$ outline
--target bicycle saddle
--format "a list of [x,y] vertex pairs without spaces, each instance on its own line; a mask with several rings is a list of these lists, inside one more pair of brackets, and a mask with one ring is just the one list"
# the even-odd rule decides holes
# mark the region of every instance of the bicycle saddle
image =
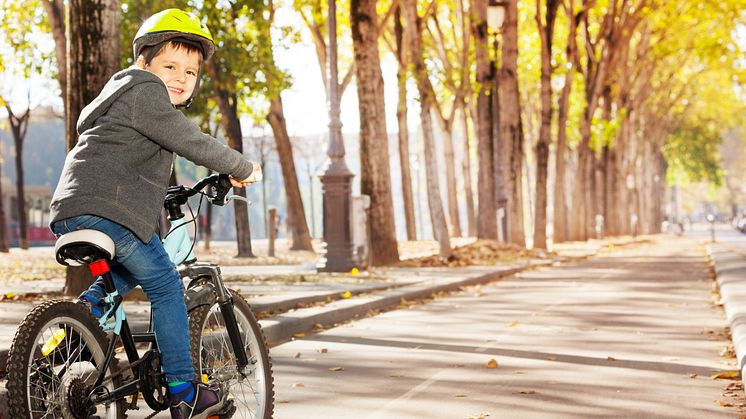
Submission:
[[56,260],[62,265],[71,266],[79,266],[88,264],[101,259],[111,260],[115,253],[115,244],[109,236],[99,231],[90,229],[71,232],[63,235],[57,239],[55,247]]

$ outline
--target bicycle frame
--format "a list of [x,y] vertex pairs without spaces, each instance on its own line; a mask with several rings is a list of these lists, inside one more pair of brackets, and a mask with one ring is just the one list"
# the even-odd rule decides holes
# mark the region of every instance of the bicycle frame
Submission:
[[[163,240],[163,244],[172,262],[177,266],[181,278],[192,278],[186,290],[187,311],[195,307],[208,304],[213,293],[220,308],[236,359],[239,372],[244,375],[245,368],[249,362],[242,344],[240,333],[233,309],[233,300],[230,293],[224,285],[219,266],[210,264],[194,264],[196,258],[193,249],[193,239],[189,236],[185,218],[172,219],[170,231]],[[139,392],[140,378],[139,369],[142,361],[146,359],[149,353],[157,349],[157,344],[152,327],[152,311],[147,332],[132,333],[122,306],[123,298],[117,291],[107,264],[105,270],[93,271],[94,275],[102,277],[106,294],[104,300],[111,307],[102,316],[99,322],[103,330],[112,330],[104,362],[98,369],[98,375],[93,387],[94,391],[103,383],[109,364],[113,358],[117,341],[121,339],[134,378],[120,387],[102,396],[91,395],[91,401],[97,404],[114,401]],[[149,347],[144,356],[140,356],[136,348],[136,343],[148,343]],[[206,285],[200,281],[204,278],[209,278],[209,288],[202,288]]]

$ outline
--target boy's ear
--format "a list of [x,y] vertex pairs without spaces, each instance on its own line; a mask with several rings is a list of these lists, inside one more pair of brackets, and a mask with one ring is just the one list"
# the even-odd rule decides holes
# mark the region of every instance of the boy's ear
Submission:
[[145,69],[146,65],[145,58],[142,54],[140,55],[139,55],[135,63],[135,65],[141,69]]

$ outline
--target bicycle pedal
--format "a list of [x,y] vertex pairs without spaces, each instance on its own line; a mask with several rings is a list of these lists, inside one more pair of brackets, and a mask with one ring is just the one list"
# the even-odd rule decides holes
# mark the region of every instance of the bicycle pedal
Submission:
[[217,412],[207,417],[207,419],[227,419],[233,416],[237,409],[233,401],[234,400],[227,400],[222,408]]

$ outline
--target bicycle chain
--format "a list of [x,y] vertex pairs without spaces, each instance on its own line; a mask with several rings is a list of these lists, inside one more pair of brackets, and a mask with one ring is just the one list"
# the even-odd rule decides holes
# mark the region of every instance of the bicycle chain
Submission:
[[156,415],[160,413],[161,412],[155,411],[157,412],[154,412],[146,417],[145,419],[151,419],[156,416]]

